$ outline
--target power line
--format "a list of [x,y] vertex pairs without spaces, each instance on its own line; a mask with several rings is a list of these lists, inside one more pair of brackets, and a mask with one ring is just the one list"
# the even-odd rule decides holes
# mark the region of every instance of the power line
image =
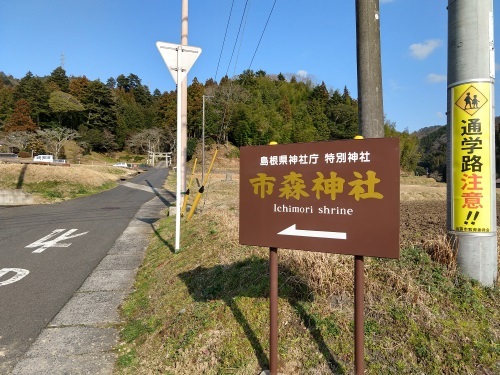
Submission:
[[232,2],[230,11],[224,37],[223,41],[219,58],[216,70],[215,77],[215,81],[217,81],[217,76],[220,63],[224,47],[226,39],[229,26],[231,18],[233,8],[234,4],[234,0]]
[[248,3],[249,0],[246,0],[245,5],[241,19],[236,39],[234,44],[233,49],[226,73],[227,76],[233,57],[239,37],[246,12],[247,7]]
[[[240,42],[237,55],[236,54],[236,58],[233,70],[233,76],[235,76],[235,74],[238,62],[241,49],[243,42],[243,36],[244,36],[249,13],[247,10],[246,12],[244,11],[243,17],[244,19],[242,35],[241,34]],[[247,0],[247,4],[248,4],[248,0]],[[245,5],[245,9],[246,11],[246,7]]]
[[253,56],[249,65],[249,69],[251,67],[256,54],[261,42],[272,14],[277,1],[278,0],[275,0],[272,7],[268,17],[262,33]]

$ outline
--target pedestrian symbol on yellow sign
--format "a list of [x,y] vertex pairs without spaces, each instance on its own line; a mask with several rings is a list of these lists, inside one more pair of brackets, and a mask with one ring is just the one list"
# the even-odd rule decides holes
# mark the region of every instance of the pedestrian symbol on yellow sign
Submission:
[[457,100],[454,104],[471,116],[475,114],[482,107],[489,101],[474,85],[469,86]]

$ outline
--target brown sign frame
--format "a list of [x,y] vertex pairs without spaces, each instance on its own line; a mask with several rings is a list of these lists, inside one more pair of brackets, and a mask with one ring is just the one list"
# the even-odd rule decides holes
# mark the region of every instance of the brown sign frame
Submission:
[[396,137],[373,139],[350,140],[240,147],[240,198],[239,239],[241,244],[342,254],[390,258],[399,258],[400,186],[399,141]]

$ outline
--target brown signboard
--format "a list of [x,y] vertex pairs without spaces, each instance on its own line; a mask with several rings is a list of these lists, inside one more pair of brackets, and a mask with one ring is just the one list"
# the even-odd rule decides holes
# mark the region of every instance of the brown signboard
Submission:
[[400,219],[399,198],[399,140],[395,138],[351,140],[245,147],[240,148],[240,229],[239,238],[241,244],[332,253],[392,258],[399,258],[399,223]]

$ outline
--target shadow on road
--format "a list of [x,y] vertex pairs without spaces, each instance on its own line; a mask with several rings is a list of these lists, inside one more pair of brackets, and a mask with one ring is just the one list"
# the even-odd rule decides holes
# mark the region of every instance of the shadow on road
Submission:
[[175,194],[169,191],[165,192],[168,197],[168,199],[161,195],[159,191],[147,180],[144,181],[150,186],[150,187],[158,198],[166,205],[164,206],[170,207],[172,203],[170,203],[175,201]]

